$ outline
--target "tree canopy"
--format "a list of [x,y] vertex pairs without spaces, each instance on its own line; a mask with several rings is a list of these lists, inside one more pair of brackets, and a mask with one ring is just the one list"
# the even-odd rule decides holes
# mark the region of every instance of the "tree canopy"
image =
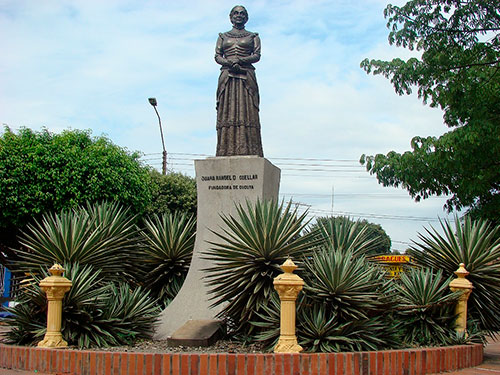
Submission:
[[360,161],[385,186],[403,186],[416,201],[435,195],[451,195],[445,206],[448,210],[466,208],[473,215],[498,221],[500,216],[500,3],[496,0],[461,1],[457,0],[413,0],[400,7],[388,5],[384,12],[390,30],[388,43],[422,52],[420,58],[413,57],[405,61],[399,58],[387,61],[365,59],[360,66],[368,73],[381,74],[390,80],[399,95],[410,94],[416,88],[419,98],[433,107],[440,107],[444,112],[444,122],[451,130],[440,137],[415,136],[411,142],[411,150],[401,154],[393,151],[373,156],[362,156]]
[[0,138],[0,229],[13,225],[22,226],[32,218],[46,212],[75,207],[86,202],[94,202],[102,200],[117,201],[132,208],[134,213],[142,213],[151,200],[149,171],[139,161],[140,154],[130,152],[114,144],[105,137],[92,137],[90,131],[68,130],[56,135],[46,130],[37,132],[27,128],[21,128],[17,134],[6,127]]
[[165,175],[163,175],[154,170],[151,171],[152,185],[152,201],[147,210],[147,214],[161,214],[167,212],[173,212],[178,211],[187,212],[196,215],[197,201],[196,184],[195,179],[181,173],[171,172]]

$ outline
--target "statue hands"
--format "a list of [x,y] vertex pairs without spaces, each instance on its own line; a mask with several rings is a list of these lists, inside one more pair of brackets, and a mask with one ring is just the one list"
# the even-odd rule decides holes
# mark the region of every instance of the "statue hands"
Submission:
[[244,71],[241,67],[242,61],[241,62],[240,58],[235,58],[230,60],[229,59],[230,65],[230,70],[237,73],[240,73]]
[[231,68],[232,71],[237,72],[243,72],[243,70],[239,64],[233,64],[233,66]]

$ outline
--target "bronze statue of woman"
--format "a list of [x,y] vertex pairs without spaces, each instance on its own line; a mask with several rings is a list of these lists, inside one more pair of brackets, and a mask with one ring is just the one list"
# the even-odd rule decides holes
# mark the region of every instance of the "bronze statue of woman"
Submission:
[[261,45],[258,34],[245,30],[245,25],[248,20],[248,14],[244,6],[235,6],[230,13],[230,19],[233,25],[232,30],[220,34],[216,44],[215,61],[222,66],[217,89],[217,145],[216,156],[251,155],[263,156],[263,152],[260,131],[259,108],[259,92],[254,68],[252,64],[260,61]]

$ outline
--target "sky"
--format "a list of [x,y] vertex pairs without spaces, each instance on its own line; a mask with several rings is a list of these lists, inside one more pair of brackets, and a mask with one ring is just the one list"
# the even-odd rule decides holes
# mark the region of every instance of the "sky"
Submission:
[[[142,161],[160,170],[162,145],[156,114],[146,99],[156,97],[164,131],[169,170],[194,176],[193,160],[214,156],[216,144],[215,92],[220,68],[214,61],[214,48],[218,33],[231,29],[228,14],[235,1],[107,0],[0,0],[0,123],[14,130],[24,127],[60,132],[66,129],[90,129],[95,136],[104,135],[118,145],[143,154]],[[265,157],[282,169],[280,199],[295,201],[300,210],[309,209],[309,218],[330,215],[344,215],[380,224],[390,236],[395,250],[403,251],[426,228],[439,227],[439,218],[454,218],[442,210],[446,197],[433,197],[416,204],[405,190],[380,186],[359,162],[360,155],[408,151],[413,136],[439,136],[446,131],[441,110],[424,105],[416,94],[398,97],[388,79],[366,74],[359,66],[364,58],[388,60],[397,57],[407,59],[416,53],[387,44],[388,31],[383,13],[387,0],[249,0],[243,3],[249,14],[247,29],[259,33],[262,43],[262,59],[255,66],[260,92],[260,117]]]

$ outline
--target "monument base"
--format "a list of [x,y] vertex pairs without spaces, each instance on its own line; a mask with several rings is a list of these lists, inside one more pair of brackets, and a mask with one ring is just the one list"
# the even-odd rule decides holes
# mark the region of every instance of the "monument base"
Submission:
[[202,258],[202,253],[206,252],[210,246],[207,241],[219,241],[218,237],[210,230],[218,231],[224,224],[219,215],[236,215],[236,203],[243,203],[247,200],[252,201],[278,199],[280,176],[280,169],[276,167],[266,159],[258,156],[233,156],[229,157],[214,157],[203,160],[195,160],[197,191],[197,230],[194,250],[190,268],[181,290],[175,298],[160,315],[160,323],[156,329],[155,338],[164,339],[170,336],[189,320],[209,320],[214,319],[224,306],[210,307],[209,295],[203,279],[205,274],[202,270],[212,266],[211,262]]

